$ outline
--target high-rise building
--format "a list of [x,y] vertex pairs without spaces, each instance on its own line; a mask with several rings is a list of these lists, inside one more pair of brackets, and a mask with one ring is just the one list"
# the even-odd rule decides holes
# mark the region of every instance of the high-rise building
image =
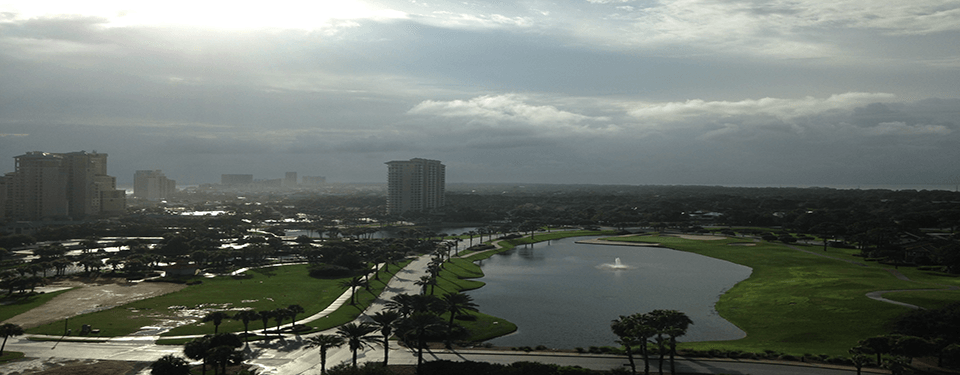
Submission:
[[134,196],[140,198],[153,200],[169,198],[176,191],[176,181],[169,179],[163,174],[161,170],[139,170],[135,172],[134,181]]
[[[65,153],[49,153],[34,151],[15,157],[15,171],[7,174],[7,200],[5,204],[8,218],[23,220],[37,220],[51,218],[67,218],[80,219],[94,215],[123,213],[125,206],[125,195],[122,190],[116,190],[115,178],[106,174],[106,162],[107,154],[79,152]],[[104,206],[104,198],[109,202]]]
[[388,180],[387,211],[391,214],[398,214],[408,211],[422,211],[444,206],[445,182],[445,167],[440,161],[417,158],[406,161],[393,161],[387,162],[388,168]]
[[292,188],[297,187],[298,183],[298,181],[297,172],[286,172],[282,184],[283,187]]

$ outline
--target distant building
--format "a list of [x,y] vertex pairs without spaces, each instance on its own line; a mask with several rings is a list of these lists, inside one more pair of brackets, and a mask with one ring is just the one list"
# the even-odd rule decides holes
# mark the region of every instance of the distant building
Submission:
[[6,189],[5,216],[12,219],[23,220],[36,220],[67,217],[78,219],[104,214],[121,214],[125,209],[125,192],[116,189],[115,178],[107,174],[106,164],[107,154],[93,152],[49,153],[34,151],[15,157],[15,171],[6,175]]
[[251,184],[253,181],[253,174],[221,174],[221,184],[226,186],[237,185],[242,185]]
[[7,200],[7,191],[8,179],[6,175],[2,175],[0,178],[0,221],[4,221],[7,216],[6,210]]
[[285,187],[292,188],[297,186],[298,184],[297,172],[286,172],[282,183],[283,187]]
[[134,181],[134,196],[140,198],[153,200],[166,199],[176,192],[176,181],[168,178],[163,174],[161,170],[139,170],[135,172]]
[[303,176],[301,181],[302,185],[311,186],[322,185],[326,183],[326,178],[323,176]]
[[388,180],[387,211],[391,214],[398,214],[408,211],[422,211],[444,206],[445,182],[445,167],[440,161],[416,158],[408,161],[393,161],[387,162],[388,168]]

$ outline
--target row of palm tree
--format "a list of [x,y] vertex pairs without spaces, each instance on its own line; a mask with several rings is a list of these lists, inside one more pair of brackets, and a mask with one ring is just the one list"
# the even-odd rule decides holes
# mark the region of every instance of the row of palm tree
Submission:
[[[375,345],[381,345],[384,350],[383,366],[387,366],[389,359],[389,338],[395,334],[408,347],[417,348],[418,368],[423,363],[423,350],[426,346],[426,338],[445,335],[452,338],[455,317],[467,311],[477,311],[477,306],[469,295],[455,292],[446,294],[441,298],[430,295],[420,295],[398,294],[386,303],[387,309],[370,315],[371,323],[348,323],[337,328],[337,335],[321,335],[309,338],[307,348],[319,348],[321,357],[321,373],[325,373],[326,363],[326,354],[329,349],[347,345],[352,355],[352,365],[357,368],[357,357],[360,349],[371,348]],[[450,313],[450,320],[445,323],[439,316],[443,313]]]
[[259,311],[249,310],[241,310],[232,315],[224,311],[214,311],[209,313],[202,318],[202,322],[213,322],[215,329],[214,334],[218,334],[219,325],[225,320],[230,319],[241,321],[244,326],[244,335],[249,337],[249,323],[254,321],[261,320],[263,324],[263,332],[265,335],[270,319],[274,319],[277,325],[277,332],[279,333],[283,322],[288,318],[291,320],[291,330],[295,325],[297,315],[305,312],[305,310],[301,305],[293,304],[285,308],[278,308],[271,310],[263,310]]
[[648,313],[638,313],[627,316],[621,316],[611,322],[611,329],[618,338],[617,343],[625,347],[632,373],[636,375],[636,367],[633,357],[633,350],[637,348],[644,361],[644,374],[650,374],[648,342],[656,345],[659,356],[659,373],[663,375],[664,354],[669,353],[671,375],[675,373],[676,338],[686,334],[687,328],[693,323],[687,315],[677,310],[654,310]]

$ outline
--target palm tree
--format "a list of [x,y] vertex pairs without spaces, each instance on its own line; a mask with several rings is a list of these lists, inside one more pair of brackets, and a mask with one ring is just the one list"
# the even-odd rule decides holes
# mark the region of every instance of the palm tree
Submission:
[[302,313],[306,312],[305,311],[303,307],[297,304],[292,304],[287,307],[287,310],[290,315],[292,321],[291,324],[291,328],[293,331],[296,321],[296,315]]
[[393,326],[400,319],[400,315],[397,311],[389,310],[381,311],[374,314],[371,318],[377,325],[383,338],[384,356],[383,366],[388,366],[389,338],[392,334]]
[[429,275],[421,276],[419,280],[415,282],[415,285],[422,287],[421,295],[426,295],[427,291],[427,287],[436,284],[436,279]]
[[624,346],[630,365],[632,374],[636,374],[636,366],[633,357],[633,348],[642,344],[636,334],[636,322],[632,317],[624,316],[620,316],[619,319],[613,320],[611,324],[611,329],[613,333],[619,337],[618,343]]
[[272,315],[277,325],[277,331],[278,335],[281,335],[281,327],[282,323],[286,318],[289,314],[287,309],[283,308],[277,308],[272,311]]
[[405,294],[398,294],[393,296],[390,300],[385,303],[385,306],[389,309],[397,311],[401,315],[402,319],[408,317],[413,311],[413,305],[412,296],[404,293]]
[[229,364],[234,364],[242,362],[244,354],[236,349],[241,348],[243,344],[237,335],[230,333],[223,334],[217,334],[211,337],[209,342],[210,346],[207,351],[206,355],[216,367],[218,364],[221,368],[221,373],[226,375],[226,366]]
[[341,281],[339,285],[342,287],[346,287],[351,289],[351,305],[356,305],[356,287],[364,287],[366,284],[360,276],[358,276],[353,278],[346,280]]
[[186,343],[183,350],[186,357],[195,360],[202,360],[202,374],[205,374],[207,361],[207,351],[211,348],[210,339],[211,337],[208,335],[203,337],[197,338]]
[[371,343],[377,343],[378,338],[374,335],[369,334],[376,331],[376,327],[367,323],[349,323],[339,327],[336,332],[345,339],[352,354],[352,363],[354,368],[357,368],[357,351],[365,347],[372,347]]
[[677,345],[676,338],[686,334],[689,325],[693,324],[692,320],[684,313],[676,310],[668,310],[667,319],[669,326],[665,333],[669,336],[670,354],[670,363],[671,375],[675,375],[676,373],[675,365],[676,343]]
[[203,317],[202,322],[208,322],[212,321],[215,326],[215,331],[214,335],[218,333],[218,328],[224,319],[231,319],[230,315],[223,311],[215,311],[210,313]]
[[182,358],[172,354],[168,354],[160,358],[151,364],[151,375],[190,375],[190,366],[188,362]]
[[435,314],[430,312],[417,311],[413,313],[407,318],[401,320],[398,324],[398,328],[404,341],[412,348],[410,337],[416,338],[416,342],[418,361],[418,372],[423,360],[423,349],[425,345],[424,339],[426,334],[430,333],[439,329],[443,326],[443,322],[441,318]]
[[270,310],[262,310],[258,312],[259,318],[262,322],[263,326],[263,334],[266,335],[266,330],[268,326],[269,321],[273,314],[274,313]]
[[10,323],[5,323],[0,326],[0,336],[3,336],[3,342],[0,346],[0,356],[2,356],[5,345],[9,336],[19,336],[23,334],[24,330],[18,325]]
[[236,313],[231,319],[243,321],[244,329],[244,337],[245,341],[247,340],[249,323],[256,320],[260,319],[260,314],[255,311],[251,310],[243,310]]
[[446,311],[450,313],[448,328],[448,336],[451,334],[454,323],[455,316],[467,311],[478,311],[478,305],[474,303],[472,297],[466,294],[454,292],[443,295],[442,299],[446,306]]
[[316,347],[320,349],[321,365],[321,374],[325,374],[326,356],[328,349],[342,346],[346,342],[341,336],[327,335],[320,335],[318,336],[307,338],[307,348],[312,348]]

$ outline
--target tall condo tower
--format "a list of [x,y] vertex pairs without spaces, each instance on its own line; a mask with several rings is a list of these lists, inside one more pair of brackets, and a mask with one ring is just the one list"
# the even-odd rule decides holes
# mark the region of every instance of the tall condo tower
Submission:
[[159,199],[164,199],[169,197],[176,192],[176,181],[169,179],[163,174],[161,170],[137,170],[134,176],[134,196],[136,197],[154,200]]
[[49,153],[34,151],[15,157],[15,171],[6,175],[7,194],[6,211],[7,217],[19,220],[38,220],[52,218],[70,217],[76,220],[104,214],[113,215],[121,214],[125,209],[125,191],[116,189],[115,178],[106,174],[107,154],[93,152]]
[[393,161],[387,162],[388,168],[388,181],[387,210],[389,214],[400,214],[407,211],[423,211],[444,206],[445,182],[445,166],[440,161],[417,158],[406,161]]

